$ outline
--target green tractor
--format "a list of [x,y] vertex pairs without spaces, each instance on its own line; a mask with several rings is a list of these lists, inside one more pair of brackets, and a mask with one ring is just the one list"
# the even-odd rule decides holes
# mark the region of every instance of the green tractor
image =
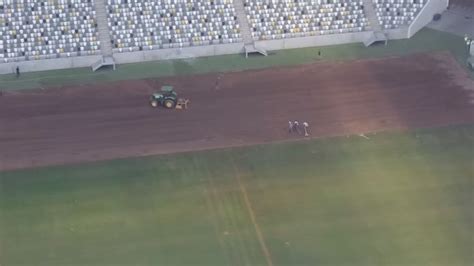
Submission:
[[174,109],[172,108],[181,109],[187,109],[190,102],[190,100],[188,99],[178,98],[177,94],[174,90],[172,86],[162,86],[161,91],[153,94],[150,99],[150,103],[152,107],[157,107],[160,105],[168,109]]
[[152,107],[158,107],[158,105],[164,106],[165,108],[170,109],[175,108],[178,101],[178,97],[176,92],[174,91],[172,86],[162,86],[161,88],[161,92],[154,93],[151,97],[150,99],[150,103]]

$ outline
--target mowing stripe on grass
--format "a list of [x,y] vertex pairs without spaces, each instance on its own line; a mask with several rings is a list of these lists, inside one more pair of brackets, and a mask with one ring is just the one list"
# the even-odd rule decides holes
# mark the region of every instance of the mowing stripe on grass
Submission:
[[236,179],[243,197],[246,206],[250,216],[250,218],[255,229],[257,237],[261,247],[264,256],[268,266],[273,266],[273,261],[272,263],[271,255],[266,244],[261,230],[256,220],[256,218],[250,201],[245,187],[241,180],[241,177],[240,172],[236,166],[234,161],[232,156],[230,160],[235,173],[234,175]]
[[205,189],[206,197],[208,197],[208,206],[211,214],[214,218],[215,233],[216,233],[223,251],[229,263],[225,265],[265,265],[264,259],[260,251],[251,221],[247,216],[247,211],[239,189],[236,185],[234,177],[229,175],[229,171],[221,172],[222,169],[218,169],[195,157],[194,164],[199,172],[205,173],[205,177],[202,181],[206,182]]
[[[219,212],[218,207],[213,204],[213,203],[218,196],[217,197],[217,192],[213,183],[212,179],[210,178],[209,171],[207,171],[208,175],[206,177],[208,184],[209,182],[210,188],[207,186],[204,187],[204,191],[206,199],[206,203],[209,209],[211,214],[213,217],[212,221],[215,228],[215,233],[218,240],[219,244],[223,249],[224,252],[226,252],[225,246],[226,246],[223,239],[220,234],[221,234],[221,227],[218,221]],[[196,158],[193,159],[194,166],[197,170],[199,164],[196,160]],[[229,260],[226,262],[231,263],[228,256],[225,257]]]
[[[223,199],[219,195],[218,188],[213,179],[212,175],[208,169],[206,169],[207,174],[206,179],[209,187],[208,192],[210,193],[208,196],[210,200],[210,207],[214,213],[215,219],[215,223],[217,227],[218,234],[228,232],[228,228],[236,228],[234,221],[227,213],[225,206],[222,206]],[[224,241],[219,234],[219,243],[224,247],[226,252],[228,251],[228,257],[232,261],[237,261],[243,265],[249,265],[248,259],[245,255],[245,251],[242,250],[242,245],[238,245],[235,247],[232,242]],[[234,256],[233,250],[237,250],[240,256]],[[244,240],[240,239],[241,243]],[[225,232],[221,231],[226,230]],[[223,217],[223,219],[219,218]]]

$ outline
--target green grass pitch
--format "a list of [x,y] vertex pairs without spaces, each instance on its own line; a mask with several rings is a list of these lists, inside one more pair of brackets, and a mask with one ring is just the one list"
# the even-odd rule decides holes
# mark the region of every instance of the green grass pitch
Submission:
[[[82,165],[53,167],[0,173],[0,265],[168,265],[270,265],[310,265],[472,265],[474,242],[473,228],[474,126],[457,126],[445,128],[368,135],[369,139],[353,136],[202,152],[100,162]],[[264,248],[268,249],[269,257],[265,257]]]

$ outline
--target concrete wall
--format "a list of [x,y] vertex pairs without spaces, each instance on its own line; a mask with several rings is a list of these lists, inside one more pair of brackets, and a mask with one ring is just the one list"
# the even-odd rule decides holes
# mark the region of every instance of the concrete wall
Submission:
[[4,63],[0,63],[0,74],[4,74],[15,73],[17,65],[19,67],[21,72],[30,72],[51,70],[89,67],[102,57],[99,55],[95,55],[93,56],[82,56],[65,58],[49,59],[36,60],[15,62]]
[[132,63],[148,61],[191,58],[200,57],[242,53],[244,45],[243,43],[235,43],[231,44],[226,44],[214,45],[200,46],[180,48],[174,48],[154,50],[130,52],[114,53],[113,56],[117,64]]
[[[180,59],[211,56],[244,53],[244,43],[235,43],[233,44],[227,44],[200,46],[193,47],[177,48],[143,51],[130,52],[114,53],[114,59],[117,64],[132,63],[147,61],[165,60],[174,59]],[[256,46],[268,50],[278,50],[330,45],[359,42],[362,42],[370,37],[370,32],[359,32],[355,33],[350,33],[326,35],[283,39],[259,41],[255,42]]]
[[433,16],[438,13],[443,13],[447,8],[449,4],[449,0],[428,0],[428,1],[419,13],[411,24],[408,29],[408,38],[410,38],[416,33],[424,27],[433,20]]
[[371,32],[358,32],[356,33],[350,33],[338,34],[324,35],[304,37],[273,40],[269,40],[257,41],[255,43],[256,46],[268,50],[275,50],[290,49],[310,47],[331,45],[351,43],[362,42],[370,37]]
[[408,37],[408,26],[404,26],[396,29],[385,30],[384,32],[389,40],[403,39],[407,39]]

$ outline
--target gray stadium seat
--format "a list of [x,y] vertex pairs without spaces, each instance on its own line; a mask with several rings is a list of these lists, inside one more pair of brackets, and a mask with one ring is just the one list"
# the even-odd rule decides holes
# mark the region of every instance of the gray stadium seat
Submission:
[[409,25],[414,19],[426,2],[426,0],[373,0],[375,10],[379,21],[383,29],[395,29],[400,27]]
[[263,40],[331,34],[365,31],[368,25],[368,21],[363,10],[363,3],[359,1],[343,0],[301,0],[297,1],[293,0],[274,1],[262,0],[244,0],[247,17],[250,23],[254,40]]
[[0,58],[3,62],[64,57],[72,56],[97,54],[100,48],[97,34],[94,5],[92,0],[58,0],[54,1],[36,0],[25,0],[21,1],[5,0],[0,0],[0,31],[1,35],[0,40]]
[[240,30],[238,25],[232,0],[215,0],[211,1],[193,0],[182,1],[160,0],[107,0],[108,20],[114,51],[119,52],[168,48],[228,43],[241,42]]

